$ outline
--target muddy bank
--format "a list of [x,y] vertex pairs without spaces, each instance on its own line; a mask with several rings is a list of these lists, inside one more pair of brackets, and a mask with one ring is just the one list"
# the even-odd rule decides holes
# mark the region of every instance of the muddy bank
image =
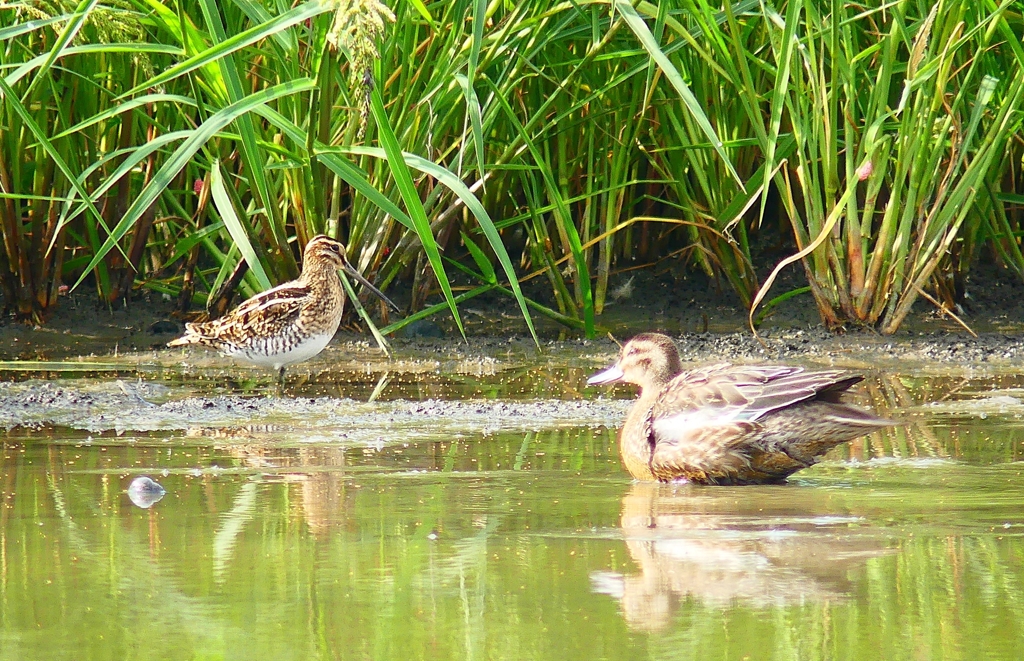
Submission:
[[[96,432],[182,432],[280,425],[299,433],[291,437],[374,443],[382,438],[455,435],[572,426],[618,426],[633,394],[629,387],[616,390],[585,389],[586,376],[613,361],[619,347],[607,335],[594,340],[566,338],[564,330],[539,320],[541,345],[535,346],[510,299],[475,300],[464,308],[468,340],[454,334],[451,322],[439,317],[423,328],[431,332],[403,333],[390,339],[391,355],[387,356],[362,334],[343,330],[320,356],[290,368],[283,398],[275,395],[273,374],[200,349],[166,349],[165,344],[182,330],[163,298],[142,296],[127,308],[109,311],[80,295],[66,299],[48,326],[35,328],[6,321],[0,323],[0,362],[0,385],[0,430],[24,426],[53,426]],[[634,293],[614,301],[600,320],[621,341],[640,331],[663,331],[675,338],[686,366],[716,361],[756,362],[773,361],[846,368],[870,375],[943,376],[1016,375],[1024,359],[1024,288],[1014,281],[996,280],[968,313],[973,326],[989,330],[973,338],[954,322],[926,309],[917,311],[906,329],[891,337],[860,329],[837,335],[817,325],[809,300],[790,299],[761,328],[760,342],[745,327],[745,316],[729,298],[692,278],[682,284],[668,276],[641,271],[633,281]]]
[[[862,330],[838,335],[819,327],[808,329],[769,329],[761,332],[761,342],[748,331],[717,333],[668,333],[676,341],[685,364],[698,364],[710,361],[793,361],[833,365],[864,369],[883,367],[900,371],[943,370],[959,367],[994,367],[1017,368],[1024,360],[1024,334],[986,333],[977,337],[944,331],[886,336]],[[503,354],[524,355],[533,348],[528,339],[519,337],[511,339],[491,338],[470,338],[466,343],[396,340],[392,343],[399,355],[444,355],[448,360],[499,356]],[[593,367],[613,359],[619,348],[611,339],[603,338],[595,340],[570,340],[543,342],[539,355],[555,359],[560,358]],[[347,344],[336,338],[336,346],[342,351]],[[630,332],[616,338],[623,342],[634,333]]]
[[[586,376],[614,360],[618,348],[611,340],[547,342],[538,351],[528,339],[471,338],[466,344],[433,340],[396,340],[390,359],[363,340],[337,341],[318,357],[292,369],[283,393],[277,393],[272,371],[241,367],[231,360],[201,349],[142,352],[105,360],[132,377],[95,374],[64,376],[60,372],[0,371],[13,379],[0,381],[0,429],[56,427],[93,433],[170,432],[204,435],[231,428],[242,434],[288,430],[286,436],[299,442],[386,443],[395,438],[431,439],[507,431],[531,431],[564,427],[618,427],[635,393],[628,385],[613,389],[585,387]],[[993,334],[970,340],[953,336],[922,336],[899,342],[869,334],[832,335],[823,331],[791,331],[767,333],[763,345],[747,334],[690,334],[675,338],[688,365],[724,360],[740,362],[780,361],[817,366],[838,366],[869,376],[865,391],[892,392],[924,387],[921,395],[880,403],[885,409],[929,406],[935,399],[988,397],[999,410],[1009,407],[1019,413],[1020,358],[1024,357],[1024,340]],[[976,383],[978,392],[963,391],[967,378]],[[963,412],[959,403],[950,412]]]
[[[768,347],[758,344],[747,327],[747,314],[729,288],[702,275],[671,264],[666,268],[649,268],[619,273],[612,277],[610,298],[597,321],[601,339],[589,342],[571,338],[579,335],[539,315],[533,317],[544,350],[554,352],[604,351],[613,344],[605,340],[609,331],[622,341],[635,333],[657,330],[680,338],[682,352],[696,363],[709,359],[771,359],[798,356],[833,358],[861,355],[868,361],[879,359],[971,364],[1018,360],[1024,340],[1024,285],[1014,274],[993,264],[977,264],[970,278],[965,304],[957,313],[981,337],[973,338],[956,321],[923,300],[917,303],[898,334],[882,337],[869,330],[850,328],[847,334],[836,335],[822,328],[810,294],[795,296],[772,310],[760,329]],[[62,298],[47,325],[34,328],[0,316],[0,361],[27,360],[107,359],[125,354],[146,354],[144,360],[167,364],[183,354],[153,355],[184,329],[171,300],[147,291],[138,291],[130,302],[113,308],[101,305],[84,288]],[[514,299],[490,293],[467,301],[460,309],[469,341],[463,341],[450,315],[442,314],[404,328],[389,338],[399,357],[495,358],[535,349]],[[369,335],[360,331],[350,312],[333,344],[347,356],[361,357]],[[788,268],[772,295],[803,285],[799,272]],[[533,286],[528,294],[550,305],[543,287]],[[409,298],[399,288],[388,293],[401,303]]]
[[[317,358],[292,368],[282,397],[276,395],[273,372],[245,366],[203,349],[174,350],[164,349],[33,366],[20,363],[0,365],[0,428],[51,426],[95,432],[193,432],[228,428],[285,427],[293,438],[369,444],[395,437],[438,438],[448,435],[535,430],[566,426],[619,426],[634,392],[627,386],[613,390],[585,387],[586,376],[614,360],[618,349],[611,339],[548,341],[538,350],[529,338],[472,337],[464,343],[437,339],[394,339],[390,358],[360,337],[342,335]],[[1015,375],[1024,359],[1024,337],[992,333],[973,338],[940,332],[892,339],[865,332],[836,335],[823,330],[769,329],[759,342],[746,332],[674,335],[687,366],[723,360],[742,362],[775,361],[847,368],[873,377],[980,376]]]
[[566,427],[607,426],[618,425],[628,405],[628,401],[607,399],[584,401],[406,401],[367,403],[350,399],[316,398],[243,397],[235,395],[170,399],[168,389],[162,385],[118,382],[63,384],[30,381],[19,383],[0,383],[0,428],[55,426],[94,432],[132,432],[177,431],[196,432],[227,427],[261,431],[284,427],[303,442],[344,441],[355,443],[385,441],[400,435],[403,440],[513,431],[527,431]]

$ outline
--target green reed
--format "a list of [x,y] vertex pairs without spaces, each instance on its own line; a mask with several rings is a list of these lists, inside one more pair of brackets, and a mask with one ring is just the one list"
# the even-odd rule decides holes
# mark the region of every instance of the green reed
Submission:
[[[788,5],[785,33],[772,58],[789,72],[777,86],[773,103],[783,103],[797,147],[781,194],[822,319],[831,326],[850,321],[876,326],[888,333],[896,331],[945,258],[948,269],[966,269],[977,246],[963,241],[995,223],[996,208],[989,203],[987,212],[975,206],[976,194],[1000,173],[1006,144],[1020,124],[1020,110],[1024,95],[1024,50],[1006,44],[1008,3],[983,7],[967,2],[942,2],[926,8],[898,5],[854,13],[846,6]],[[962,263],[949,262],[957,247],[968,252]],[[1019,271],[1021,265],[1019,252],[1006,254]]]
[[[746,0],[724,7],[697,0],[656,3],[609,0],[573,3],[413,2],[387,7],[374,0],[299,3],[112,0],[44,12],[26,4],[0,9],[0,200],[4,246],[0,276],[7,307],[40,321],[55,302],[61,284],[92,279],[102,300],[119,301],[140,285],[219,314],[237,293],[246,296],[297,274],[302,245],[321,231],[345,240],[356,265],[383,285],[411,284],[411,311],[450,312],[461,329],[457,303],[488,292],[512,297],[532,333],[531,310],[594,336],[616,272],[669,259],[680,259],[733,287],[741,304],[753,311],[767,296],[776,275],[758,247],[776,241],[792,255],[777,268],[800,260],[823,321],[832,327],[852,322],[894,332],[922,293],[950,309],[963,298],[969,266],[985,252],[1024,276],[1020,244],[1024,148],[1018,134],[1024,107],[1024,52],[1018,39],[1024,20],[1014,2],[848,5],[800,0],[773,5]],[[551,297],[527,299],[519,283],[536,277],[547,281]]]

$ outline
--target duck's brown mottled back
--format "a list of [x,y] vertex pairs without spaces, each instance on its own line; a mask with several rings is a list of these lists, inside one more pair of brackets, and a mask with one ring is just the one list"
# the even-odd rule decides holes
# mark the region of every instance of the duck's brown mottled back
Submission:
[[641,391],[620,432],[620,451],[625,467],[636,479],[669,481],[681,478],[701,484],[741,484],[782,482],[792,473],[808,466],[834,446],[895,423],[840,401],[840,395],[864,377],[839,371],[809,371],[793,366],[737,366],[723,363],[683,373],[675,344],[667,336],[645,333],[624,344],[617,363],[588,380],[588,385],[623,381],[640,386]]

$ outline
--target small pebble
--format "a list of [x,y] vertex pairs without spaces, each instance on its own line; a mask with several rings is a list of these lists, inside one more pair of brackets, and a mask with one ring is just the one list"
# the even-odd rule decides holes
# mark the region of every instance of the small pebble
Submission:
[[166,490],[158,483],[146,476],[141,476],[134,479],[130,485],[127,491],[130,500],[138,507],[144,509],[148,509],[164,497]]

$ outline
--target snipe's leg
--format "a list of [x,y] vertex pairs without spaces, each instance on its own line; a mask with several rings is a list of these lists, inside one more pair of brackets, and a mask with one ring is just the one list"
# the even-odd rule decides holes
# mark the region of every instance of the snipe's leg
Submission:
[[278,369],[278,375],[276,387],[276,395],[280,398],[283,394],[285,382],[285,369],[287,369],[283,366]]

